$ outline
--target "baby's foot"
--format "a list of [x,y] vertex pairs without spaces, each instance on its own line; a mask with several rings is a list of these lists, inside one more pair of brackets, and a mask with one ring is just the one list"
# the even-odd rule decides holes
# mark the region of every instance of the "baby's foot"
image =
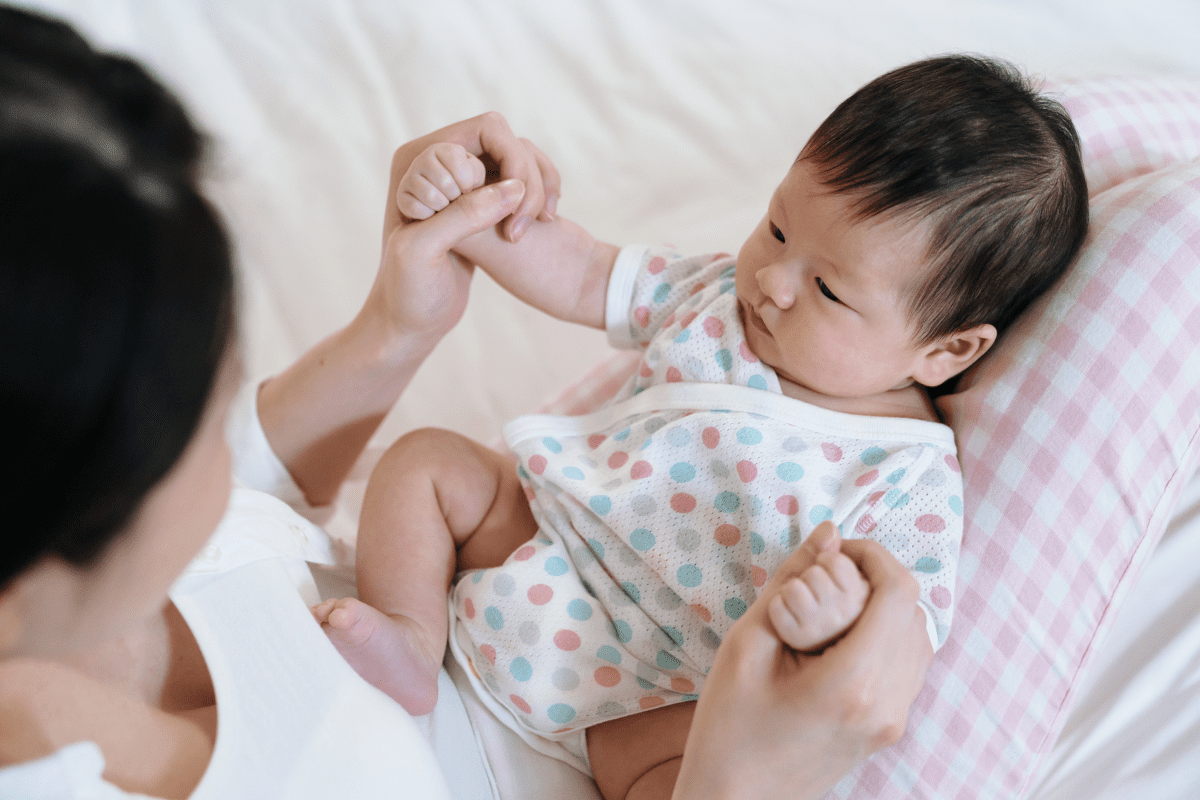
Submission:
[[776,594],[768,602],[767,613],[780,639],[797,651],[818,651],[829,645],[846,631],[862,611],[869,593],[869,587],[852,560],[836,550],[824,550],[817,555],[816,560],[799,574],[781,583]]
[[414,716],[429,713],[435,707],[437,696],[437,679],[443,653],[433,654],[425,640],[427,635],[413,620],[399,615],[392,617],[354,598],[330,599],[312,607],[311,611],[339,652],[361,677],[393,698]]

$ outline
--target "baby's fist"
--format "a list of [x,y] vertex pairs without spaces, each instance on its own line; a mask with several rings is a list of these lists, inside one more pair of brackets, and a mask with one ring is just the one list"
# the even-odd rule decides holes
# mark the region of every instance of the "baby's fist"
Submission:
[[768,616],[781,640],[797,651],[814,651],[822,649],[845,632],[863,610],[870,589],[852,560],[840,552],[824,551],[818,555],[816,562],[798,576],[785,581],[767,605]]
[[412,220],[425,220],[445,208],[459,196],[483,185],[486,178],[486,170],[481,160],[457,144],[443,142],[431,145],[414,160],[400,181],[397,191],[397,205],[403,215]]

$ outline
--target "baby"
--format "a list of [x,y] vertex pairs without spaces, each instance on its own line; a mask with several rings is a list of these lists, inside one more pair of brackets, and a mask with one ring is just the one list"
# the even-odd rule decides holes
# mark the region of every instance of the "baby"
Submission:
[[[489,707],[531,745],[593,771],[606,798],[670,795],[693,706],[723,636],[751,603],[761,599],[777,638],[801,653],[828,647],[853,624],[871,590],[827,526],[818,532],[826,545],[816,563],[759,597],[771,574],[788,568],[799,544],[826,522],[846,537],[874,537],[909,569],[920,585],[931,645],[939,648],[949,630],[964,505],[953,434],[939,422],[927,393],[973,364],[1011,321],[1067,268],[1087,230],[1087,199],[1077,136],[1063,108],[1033,92],[1012,67],[972,56],[925,60],[884,75],[848,98],[816,131],[771,198],[765,216],[736,256],[683,257],[665,248],[606,246],[561,217],[535,223],[515,246],[488,231],[456,248],[520,298],[558,317],[606,329],[612,343],[644,350],[637,373],[606,408],[582,417],[523,416],[504,428],[519,467],[486,447],[445,431],[418,431],[399,440],[378,464],[363,501],[358,562],[360,598],[325,602],[313,610],[335,644],[358,671],[417,715],[430,710],[447,640]],[[483,166],[459,147],[435,144],[413,162],[399,187],[403,214],[426,219],[484,181]]]

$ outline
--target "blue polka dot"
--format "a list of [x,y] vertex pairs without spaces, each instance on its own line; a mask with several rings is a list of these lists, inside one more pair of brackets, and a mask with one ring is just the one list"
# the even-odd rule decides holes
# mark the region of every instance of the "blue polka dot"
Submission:
[[608,496],[598,495],[589,499],[589,507],[598,515],[603,515],[609,512],[613,506],[611,500]]
[[740,505],[740,499],[736,493],[726,491],[718,494],[715,499],[714,505],[718,510],[729,513],[736,511]]
[[637,550],[643,552],[653,547],[656,540],[652,532],[644,528],[639,528],[630,534],[631,545]]
[[729,371],[732,369],[733,361],[732,354],[729,349],[723,348],[715,352],[715,359],[718,365],[725,371]]
[[523,466],[518,466],[518,474],[522,479],[527,481],[531,480],[529,473],[525,470]]
[[562,468],[562,473],[568,478],[578,480],[583,479],[584,473],[579,468],[572,466]]
[[636,679],[639,686],[645,690],[651,690],[655,688],[654,684],[651,683],[640,677],[637,677]]
[[555,703],[548,708],[547,715],[552,721],[559,724],[565,724],[571,721],[575,717],[576,713],[575,709],[569,705],[562,703]]
[[656,659],[656,663],[659,668],[663,670],[673,670],[678,668],[681,664],[680,659],[665,651],[659,651]]
[[920,572],[932,574],[940,571],[942,566],[939,560],[926,556],[918,560],[915,565],[915,569]]
[[518,657],[511,662],[509,669],[511,675],[518,681],[525,682],[531,678],[533,670],[531,665],[524,657]]
[[796,481],[803,477],[804,471],[801,466],[793,462],[783,462],[776,468],[776,473],[780,480],[791,482]]
[[746,602],[740,598],[734,597],[730,597],[724,603],[724,610],[728,617],[734,620],[738,619],[744,614],[748,607]]
[[605,552],[605,548],[598,540],[592,539],[587,539],[588,544],[597,557],[603,559]]
[[478,584],[482,579],[484,570],[479,570],[472,573],[471,579],[473,584]]
[[617,640],[622,643],[628,643],[632,638],[632,629],[628,622],[621,620],[616,620],[612,622],[612,633]]
[[809,517],[810,522],[815,525],[832,518],[833,511],[828,507],[823,505],[817,505],[810,510]]
[[676,343],[684,343],[690,338],[691,332],[691,328],[683,328],[672,340]]
[[874,466],[882,462],[887,456],[887,451],[878,447],[870,447],[861,454],[860,458],[864,464],[870,466]]
[[630,434],[630,428],[626,428],[613,435],[613,439],[618,441],[622,441],[626,439]]
[[961,498],[957,496],[951,496],[948,500],[948,504],[952,511],[954,511],[957,515],[962,516],[963,512],[963,506]]
[[615,665],[621,664],[622,658],[621,653],[615,648],[609,645],[605,645],[598,648],[596,656]]
[[621,585],[625,593],[636,603],[640,603],[641,601],[640,592],[636,585],[630,582],[623,582]]
[[756,374],[750,378],[747,382],[748,387],[760,390],[767,390],[768,386],[765,378],[761,375]]
[[688,445],[691,441],[691,434],[683,428],[676,427],[669,430],[667,434],[667,440],[671,445],[680,447]]
[[639,447],[638,450],[644,450],[650,446],[652,442],[652,437],[647,437]]
[[635,388],[633,393],[635,396],[643,391],[648,387],[645,386],[639,386]]
[[692,480],[695,476],[695,469],[693,465],[687,462],[678,462],[671,467],[670,472],[671,477],[676,481],[682,483]]
[[909,494],[900,492],[897,488],[893,488],[884,496],[884,501],[889,507],[894,509],[902,507],[908,503],[910,499]]
[[718,277],[722,279],[735,277],[736,271],[736,265],[725,268]]
[[750,532],[751,552],[755,555],[761,554],[765,548],[765,541],[757,532]]
[[760,431],[752,427],[743,427],[737,431],[736,437],[739,443],[746,445],[755,445],[761,442],[763,437]]
[[593,613],[592,607],[585,601],[581,599],[573,599],[568,605],[567,610],[568,614],[575,620],[582,621],[589,619]]
[[904,478],[907,469],[901,468],[892,472],[886,477],[886,481],[890,483],[895,484]]
[[552,556],[546,560],[544,567],[549,574],[555,576],[559,576],[565,574],[568,570],[567,562],[563,558],[556,556]]
[[696,565],[690,564],[685,564],[677,570],[676,576],[680,584],[690,588],[698,586],[702,581],[702,571]]
[[678,647],[682,647],[684,643],[684,637],[681,631],[674,627],[670,626],[662,626],[662,629],[667,635]]
[[669,295],[672,287],[667,283],[661,283],[655,290],[653,297],[654,303],[663,303]]
[[557,454],[562,452],[562,445],[555,439],[551,437],[543,437],[542,442],[546,449],[553,453]]
[[487,606],[484,611],[484,617],[489,627],[495,630],[500,630],[503,626],[503,617],[499,609],[493,606]]
[[720,290],[721,294],[727,293],[733,291],[735,287],[735,283],[732,281],[726,281],[721,283]]

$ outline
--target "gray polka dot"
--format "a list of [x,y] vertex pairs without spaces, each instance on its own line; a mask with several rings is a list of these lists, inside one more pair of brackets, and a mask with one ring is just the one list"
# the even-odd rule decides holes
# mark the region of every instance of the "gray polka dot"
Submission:
[[593,468],[597,467],[598,462],[594,459],[588,456],[580,456],[579,461],[589,467]]
[[680,550],[687,552],[691,552],[697,549],[701,540],[700,534],[694,530],[689,528],[680,529],[676,534],[676,543]]
[[920,483],[928,486],[937,487],[943,485],[947,479],[945,474],[937,470],[925,472]]
[[626,714],[626,709],[620,703],[614,702],[606,702],[597,708],[596,715],[607,717],[622,715]]
[[579,675],[573,669],[567,668],[560,668],[553,673],[552,682],[555,687],[563,691],[569,691],[574,689],[579,685],[580,681]]
[[710,463],[710,469],[715,476],[719,478],[728,478],[730,474],[729,468],[722,462],[718,460],[712,460]]
[[617,478],[606,483],[601,487],[607,491],[611,491],[619,487],[623,483],[623,479]]
[[518,637],[524,644],[531,645],[536,644],[540,637],[540,631],[537,623],[530,621],[526,621],[521,623],[518,629]]
[[652,514],[657,509],[657,504],[653,497],[649,495],[640,495],[635,497],[631,501],[631,507],[634,512],[640,515]]
[[493,692],[499,692],[499,685],[497,680],[491,672],[492,671],[488,671],[483,674],[484,681]]
[[644,425],[645,430],[649,433],[652,434],[659,430],[667,424],[666,420],[660,417],[654,417],[647,421]]
[[667,633],[660,628],[655,628],[651,634],[651,638],[653,645],[661,650],[671,649],[676,647],[675,643]]
[[637,677],[652,683],[657,682],[660,678],[660,673],[643,662],[638,662],[636,670]]
[[808,447],[805,441],[798,437],[793,436],[785,439],[784,440],[781,445],[784,450],[788,452],[799,452],[804,450]]
[[627,566],[634,566],[642,562],[641,556],[631,548],[623,546],[617,546],[618,557],[621,563]]
[[646,362],[652,365],[658,361],[661,356],[661,349],[657,346],[656,346],[649,349],[646,354],[645,357]]
[[841,482],[831,475],[823,475],[820,480],[820,485],[825,492],[830,495],[835,495],[841,490]]
[[704,644],[711,649],[715,650],[720,646],[721,641],[720,637],[711,628],[705,627],[701,632],[701,639]]
[[656,600],[659,606],[668,610],[672,610],[679,607],[682,603],[682,600],[670,587],[664,586],[656,592]]
[[506,573],[500,573],[494,580],[492,586],[493,591],[498,595],[503,596],[511,595],[515,589],[516,584],[514,578],[510,575]]
[[608,592],[611,604],[618,606],[629,605],[633,603],[632,599],[628,595],[621,586],[611,586]]
[[734,584],[740,584],[746,580],[746,569],[743,564],[736,562],[727,562],[722,569],[722,575],[727,582]]
[[581,569],[588,565],[595,560],[595,556],[590,547],[585,545],[577,547],[573,552],[572,555],[577,568]]

